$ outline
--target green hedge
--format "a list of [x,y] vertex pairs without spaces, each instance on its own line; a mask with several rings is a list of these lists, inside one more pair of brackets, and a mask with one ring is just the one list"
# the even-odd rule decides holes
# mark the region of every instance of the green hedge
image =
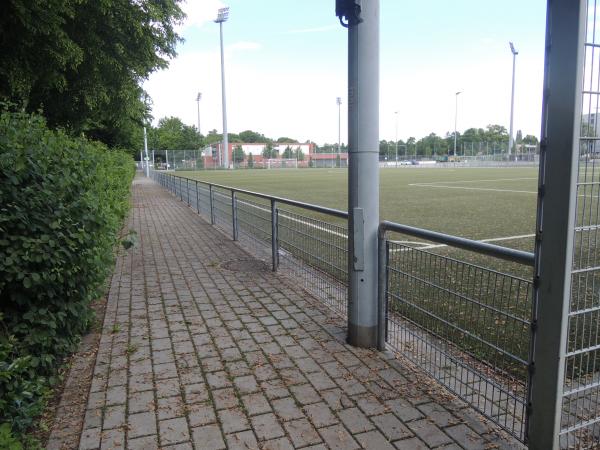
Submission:
[[134,165],[131,157],[122,152],[109,150],[100,144],[81,138],[72,138],[62,132],[49,130],[42,117],[4,111],[0,115],[0,423],[10,423],[14,432],[19,435],[28,429],[43,407],[44,394],[55,381],[57,367],[63,358],[75,350],[79,337],[88,327],[92,318],[90,302],[99,296],[114,262],[114,248],[124,218],[129,208],[129,191],[134,172]]

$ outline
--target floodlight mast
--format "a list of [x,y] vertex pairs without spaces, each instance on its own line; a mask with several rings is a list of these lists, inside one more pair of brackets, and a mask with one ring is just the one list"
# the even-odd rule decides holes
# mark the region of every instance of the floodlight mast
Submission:
[[399,111],[394,111],[395,117],[395,165],[397,168],[398,164],[398,115]]
[[201,91],[200,93],[199,91],[196,98],[197,104],[197,120],[198,132],[199,136],[201,134],[200,123],[200,102],[202,95]]
[[455,112],[454,141],[454,145],[453,156],[456,157],[457,147],[457,124],[458,104],[458,95],[462,93],[462,91],[459,91],[455,93]]
[[223,127],[223,138],[222,142],[223,150],[223,164],[225,168],[229,168],[228,157],[228,140],[227,125],[226,102],[225,76],[224,67],[223,29],[223,23],[228,20],[229,12],[229,7],[218,9],[218,15],[214,22],[219,24],[220,32],[221,69],[222,93],[222,105]]
[[[513,135],[513,126],[514,106],[515,84],[515,76],[516,56],[518,55],[518,51],[515,48],[512,42],[509,42],[510,49],[513,56],[512,75],[511,103],[510,112],[509,138],[508,159],[510,160],[511,151],[514,144]],[[516,151],[515,153],[515,159],[516,157]]]
[[339,160],[340,168],[341,166],[341,159],[340,155],[341,149],[341,109],[342,100],[340,96],[336,98],[336,103],[338,107],[338,140],[337,157]]

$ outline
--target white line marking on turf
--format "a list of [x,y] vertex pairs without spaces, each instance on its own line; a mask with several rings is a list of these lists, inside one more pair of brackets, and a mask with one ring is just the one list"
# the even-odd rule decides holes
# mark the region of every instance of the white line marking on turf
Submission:
[[[487,243],[528,238],[534,237],[536,234],[528,234],[524,235],[517,235],[504,237],[492,238],[477,240],[477,242]],[[427,244],[423,242],[419,242],[417,243],[423,246],[416,248],[419,250],[424,250],[438,248],[447,247],[447,244]],[[416,243],[411,241],[392,241],[390,242],[401,244],[411,244]],[[392,252],[404,251],[407,249],[393,249]]]
[[508,189],[479,188],[471,187],[450,186],[446,185],[438,185],[419,183],[413,183],[408,186],[421,187],[437,188],[454,189],[467,190],[484,191],[501,192],[520,193],[533,194],[537,194],[537,191],[512,190]]
[[486,182],[503,181],[509,181],[532,180],[537,180],[537,177],[521,177],[519,178],[510,178],[488,179],[473,180],[451,181],[443,181],[424,183],[415,183],[418,184],[425,184],[430,185],[445,184],[468,183]]

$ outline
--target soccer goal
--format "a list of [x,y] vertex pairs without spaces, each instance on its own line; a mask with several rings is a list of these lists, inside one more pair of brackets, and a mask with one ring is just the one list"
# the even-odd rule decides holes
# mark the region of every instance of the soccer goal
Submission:
[[266,169],[277,169],[296,168],[298,167],[298,163],[297,159],[289,159],[278,158],[274,159],[266,159]]

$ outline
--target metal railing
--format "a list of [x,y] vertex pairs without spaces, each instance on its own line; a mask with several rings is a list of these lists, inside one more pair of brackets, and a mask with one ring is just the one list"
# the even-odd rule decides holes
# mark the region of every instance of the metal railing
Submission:
[[[532,334],[533,285],[530,268],[534,265],[534,254],[389,222],[381,222],[379,232],[379,348],[384,349],[388,345],[424,369],[442,384],[500,426],[522,441],[526,438]],[[388,239],[387,233],[396,233],[411,238],[398,241]],[[476,257],[470,257],[465,253],[473,253]],[[430,245],[431,241],[443,245]],[[425,241],[415,242],[414,237]]]
[[187,178],[160,171],[152,171],[152,178],[171,192],[211,223],[230,235],[252,254],[270,263],[273,271],[280,271],[303,283],[303,287],[344,317],[347,313],[347,212],[284,198]]

